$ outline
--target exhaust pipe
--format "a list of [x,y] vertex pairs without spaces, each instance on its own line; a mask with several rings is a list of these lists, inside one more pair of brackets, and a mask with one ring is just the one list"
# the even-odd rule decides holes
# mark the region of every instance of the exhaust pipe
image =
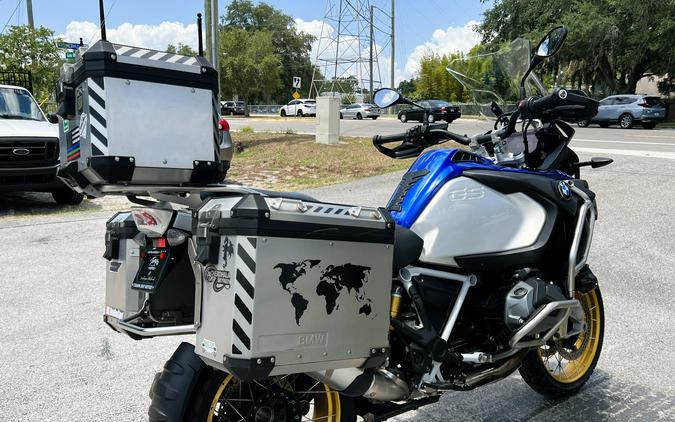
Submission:
[[361,396],[380,401],[398,401],[407,398],[410,394],[410,390],[406,382],[392,373],[384,369],[373,370],[369,369],[365,370],[357,368],[343,368],[332,370],[311,372],[306,374],[318,381],[328,385],[333,389],[346,396],[353,397],[361,397]]

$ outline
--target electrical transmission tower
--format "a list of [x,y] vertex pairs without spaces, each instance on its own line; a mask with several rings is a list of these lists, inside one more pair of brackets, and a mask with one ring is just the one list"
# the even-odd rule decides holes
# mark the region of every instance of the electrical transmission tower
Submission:
[[[310,89],[310,97],[321,95],[330,95],[347,96],[350,101],[369,101],[373,91],[381,87],[390,85],[387,69],[381,71],[380,62],[388,51],[392,57],[393,18],[383,5],[391,3],[393,6],[393,0],[326,0],[326,8],[321,33],[317,45],[315,61],[316,66],[314,72]],[[383,75],[387,81],[383,83]]]

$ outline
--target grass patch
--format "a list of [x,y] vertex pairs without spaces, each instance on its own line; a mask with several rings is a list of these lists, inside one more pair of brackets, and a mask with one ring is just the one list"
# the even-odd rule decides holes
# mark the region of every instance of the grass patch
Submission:
[[240,130],[241,133],[254,133],[255,131],[252,127],[248,126],[244,126],[246,127],[242,127]]
[[317,144],[313,135],[250,133],[236,132],[232,134],[234,142],[240,142],[244,151],[235,154],[228,175],[228,179],[263,188],[278,190],[298,190],[345,182],[356,179],[406,169],[412,164],[412,160],[397,160],[386,157],[377,151],[369,138],[342,137],[339,145],[329,145]]

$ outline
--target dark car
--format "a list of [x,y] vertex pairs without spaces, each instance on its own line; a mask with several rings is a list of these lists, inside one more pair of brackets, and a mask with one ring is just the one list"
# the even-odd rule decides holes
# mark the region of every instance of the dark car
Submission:
[[246,115],[246,106],[245,102],[241,101],[221,101],[221,115],[231,115],[229,116],[238,115]]
[[[424,100],[416,102],[420,105],[430,110],[430,112],[427,118],[429,123],[440,120],[444,120],[450,123],[461,116],[461,112],[459,106],[454,105],[442,100],[435,100]],[[424,118],[424,111],[415,107],[402,110],[398,113],[398,119],[404,123],[411,120],[414,121],[423,122]]]

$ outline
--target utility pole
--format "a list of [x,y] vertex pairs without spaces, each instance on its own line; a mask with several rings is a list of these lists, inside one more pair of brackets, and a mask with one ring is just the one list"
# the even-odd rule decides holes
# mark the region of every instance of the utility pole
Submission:
[[370,4],[370,38],[369,61],[369,77],[370,75],[369,84],[369,102],[372,102],[373,98],[373,56],[374,34],[374,6]]
[[396,89],[395,84],[395,0],[391,0],[391,37],[390,44],[391,48],[390,67],[390,81],[392,89]]
[[[210,0],[211,4],[211,20],[210,18],[211,26],[210,32],[211,38],[211,62],[216,71],[220,73],[219,64],[219,29],[218,0]],[[218,77],[218,94],[217,96],[219,102],[221,98],[220,95],[220,77]]]
[[204,0],[204,8],[205,26],[204,24],[205,32],[206,47],[205,50],[205,57],[213,64],[211,53],[212,55],[212,22],[211,24],[213,14],[211,8],[211,0]]
[[34,29],[33,9],[32,6],[32,0],[26,0],[27,12],[28,25],[32,28]]

